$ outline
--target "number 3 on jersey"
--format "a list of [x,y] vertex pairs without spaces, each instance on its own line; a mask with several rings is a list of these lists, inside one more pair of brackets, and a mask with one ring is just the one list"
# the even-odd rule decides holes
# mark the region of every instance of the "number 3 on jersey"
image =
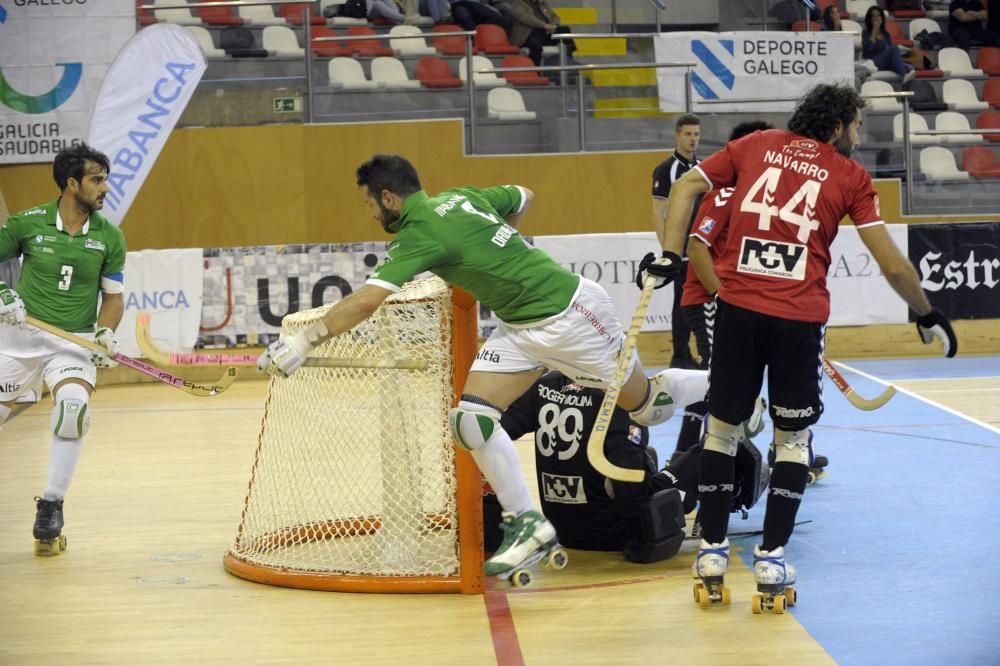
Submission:
[[73,267],[68,265],[63,265],[61,268],[61,273],[62,277],[57,286],[58,290],[68,291],[72,280]]
[[[772,217],[776,216],[784,222],[798,227],[797,238],[801,243],[807,243],[811,232],[819,228],[819,223],[813,215],[822,184],[814,180],[807,180],[778,211],[774,198],[782,172],[781,168],[769,167],[765,171],[750,188],[740,206],[740,211],[758,215],[758,228],[765,231],[770,229]],[[802,205],[802,212],[795,212]]]

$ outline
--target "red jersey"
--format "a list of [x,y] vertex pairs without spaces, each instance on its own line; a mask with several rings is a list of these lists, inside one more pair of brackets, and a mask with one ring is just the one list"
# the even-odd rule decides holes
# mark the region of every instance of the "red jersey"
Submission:
[[857,228],[883,223],[871,178],[861,165],[838,152],[835,147],[783,130],[758,131],[731,143],[696,167],[713,189],[734,186],[726,240],[715,267],[721,282],[719,298],[736,306],[785,319],[825,323],[829,317],[829,293],[826,285],[831,245],[837,233],[840,220],[848,214]]
[[[724,246],[734,187],[728,187],[706,193],[694,219],[690,236],[704,242],[708,247],[713,264],[718,261],[720,249]],[[688,263],[686,282],[683,288],[681,306],[698,305],[710,302],[713,298],[699,279],[690,261]]]

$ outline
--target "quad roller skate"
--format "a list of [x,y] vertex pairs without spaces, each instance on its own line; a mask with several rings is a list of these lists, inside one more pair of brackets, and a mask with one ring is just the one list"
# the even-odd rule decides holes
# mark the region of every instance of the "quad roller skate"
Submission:
[[692,569],[693,576],[699,580],[693,588],[695,602],[702,608],[706,608],[711,604],[730,605],[731,601],[730,589],[724,584],[724,577],[728,566],[729,556],[729,542],[727,537],[720,543],[712,544],[702,539],[699,551]]
[[51,501],[36,497],[36,517],[33,529],[33,535],[35,539],[34,551],[37,556],[56,556],[65,550],[67,542],[66,537],[60,533],[64,524],[63,517],[63,500]]
[[522,588],[530,585],[533,578],[531,567],[539,562],[548,568],[563,569],[568,562],[568,553],[557,541],[554,526],[538,511],[527,511],[519,515],[507,512],[503,513],[503,521],[499,526],[505,534],[504,539],[496,553],[484,564],[484,570],[487,575],[494,575],[503,581],[509,581],[513,587]]
[[827,476],[827,470],[828,460],[826,456],[820,455],[815,455],[813,463],[810,467],[808,472],[807,485],[811,485],[823,478]]
[[777,614],[784,614],[787,607],[795,606],[797,599],[797,594],[793,586],[796,581],[796,573],[794,567],[786,563],[784,557],[783,547],[779,547],[771,551],[762,551],[759,546],[755,546],[754,553],[754,571],[758,592],[751,597],[751,606],[753,614],[760,614],[764,610],[772,610]]

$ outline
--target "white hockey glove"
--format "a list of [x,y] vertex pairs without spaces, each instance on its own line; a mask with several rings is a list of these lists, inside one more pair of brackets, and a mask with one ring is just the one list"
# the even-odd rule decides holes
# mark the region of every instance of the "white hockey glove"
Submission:
[[948,358],[954,357],[957,352],[958,344],[952,326],[939,309],[935,308],[929,313],[917,318],[916,323],[919,335],[924,344],[930,344],[935,337],[942,341],[944,354]]
[[271,375],[279,374],[285,377],[289,377],[303,365],[306,356],[313,348],[312,344],[301,333],[296,335],[273,342],[257,359],[257,371]]
[[639,264],[635,280],[638,288],[642,289],[647,275],[656,278],[655,289],[659,289],[669,284],[677,277],[682,265],[682,259],[676,254],[669,251],[663,251],[663,256],[658,258],[651,252],[646,254]]
[[90,359],[95,367],[111,369],[117,367],[118,363],[113,357],[119,353],[120,345],[113,332],[110,328],[104,327],[100,327],[95,335],[95,342],[103,346],[107,350],[103,352],[97,351],[91,351]]
[[14,290],[4,283],[0,281],[0,323],[15,326],[19,325],[25,322],[26,312],[24,304],[20,296]]

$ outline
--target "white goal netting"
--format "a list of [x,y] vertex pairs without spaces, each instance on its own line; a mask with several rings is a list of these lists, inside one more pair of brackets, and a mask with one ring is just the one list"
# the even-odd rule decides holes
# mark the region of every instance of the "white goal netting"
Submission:
[[[355,359],[413,359],[427,362],[424,370],[304,367],[290,377],[271,380],[241,525],[227,558],[248,566],[311,577],[330,575],[377,577],[453,576],[459,567],[455,456],[447,415],[453,403],[452,305],[450,288],[438,278],[411,283],[387,300],[370,320],[318,347],[311,355]],[[317,308],[284,318],[283,335],[293,334],[320,318],[327,308]]]

